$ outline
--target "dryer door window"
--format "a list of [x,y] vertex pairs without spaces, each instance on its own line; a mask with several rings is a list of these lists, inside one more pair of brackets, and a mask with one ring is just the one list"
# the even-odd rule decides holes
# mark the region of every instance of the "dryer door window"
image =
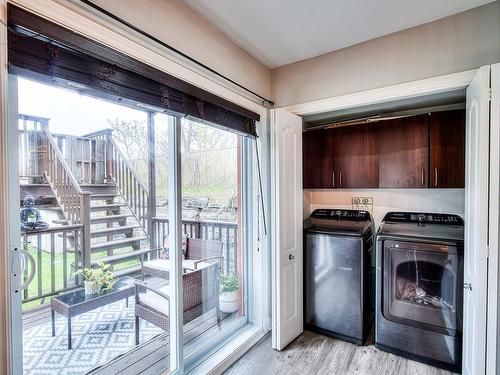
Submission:
[[384,243],[384,315],[388,320],[399,321],[419,327],[441,331],[453,335],[456,331],[461,329],[461,318],[462,302],[459,276],[462,271],[462,256],[458,255],[455,247],[429,244],[389,241]]

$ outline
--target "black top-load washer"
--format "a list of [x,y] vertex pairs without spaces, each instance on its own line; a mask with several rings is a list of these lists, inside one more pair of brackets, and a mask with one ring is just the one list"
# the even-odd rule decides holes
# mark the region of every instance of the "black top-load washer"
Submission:
[[374,276],[374,267],[373,244],[374,228],[370,214],[365,211],[350,210],[318,209],[313,212],[304,224],[304,298],[305,324],[307,328],[359,344],[363,343],[369,333],[373,316]]
[[376,315],[375,344],[378,348],[441,367],[460,372],[462,348],[462,299],[464,226],[462,218],[456,215],[400,212],[387,213],[377,233],[376,292]]

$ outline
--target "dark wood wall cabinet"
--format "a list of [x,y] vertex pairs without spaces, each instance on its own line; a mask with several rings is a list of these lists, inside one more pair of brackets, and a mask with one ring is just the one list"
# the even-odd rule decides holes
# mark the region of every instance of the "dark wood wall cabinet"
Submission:
[[465,156],[465,110],[451,110],[385,121],[376,124],[340,127],[305,132],[303,138],[303,188],[308,189],[378,188],[464,188]]

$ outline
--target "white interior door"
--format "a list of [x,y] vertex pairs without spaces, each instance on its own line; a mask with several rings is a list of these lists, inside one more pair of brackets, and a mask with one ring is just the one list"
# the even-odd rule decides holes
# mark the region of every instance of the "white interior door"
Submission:
[[491,65],[491,74],[490,129],[490,178],[489,209],[489,247],[488,270],[488,316],[486,368],[486,374],[491,375],[499,373],[500,369],[498,337],[499,323],[500,318],[498,309],[499,305],[499,271],[500,209],[499,203],[500,199],[500,64]]
[[467,90],[466,107],[466,170],[465,193],[465,233],[464,256],[464,303],[463,338],[463,374],[472,375],[485,374],[486,346],[486,306],[488,253],[488,194],[489,186],[488,182],[489,172],[489,106],[490,66],[480,68]]
[[272,110],[272,119],[271,130],[272,134],[274,202],[273,213],[274,242],[273,271],[273,348],[281,350],[303,331],[303,280],[302,193],[302,118],[281,109]]

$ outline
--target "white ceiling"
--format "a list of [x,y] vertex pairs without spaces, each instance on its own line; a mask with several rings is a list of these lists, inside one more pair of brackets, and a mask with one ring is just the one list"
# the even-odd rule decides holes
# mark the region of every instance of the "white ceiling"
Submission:
[[494,1],[495,0],[182,0],[189,6],[205,18],[215,27],[222,31],[240,46],[266,65],[272,68],[319,55],[391,33],[422,24]]

